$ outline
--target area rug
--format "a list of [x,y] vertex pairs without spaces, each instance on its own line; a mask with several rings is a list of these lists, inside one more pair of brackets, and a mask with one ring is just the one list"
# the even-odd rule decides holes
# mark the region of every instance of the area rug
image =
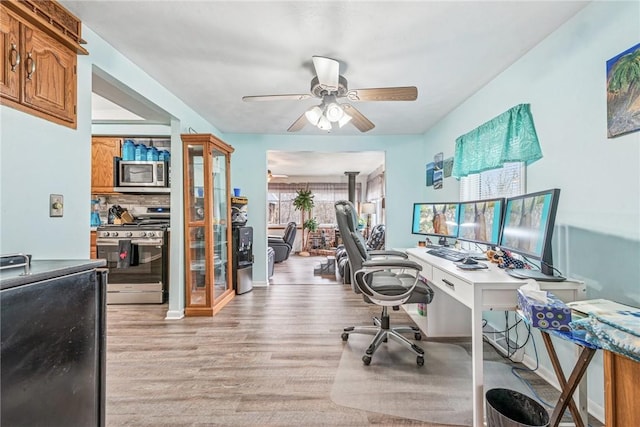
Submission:
[[[362,361],[362,356],[372,337],[354,334],[350,336],[345,345],[331,392],[331,400],[338,405],[437,424],[472,426],[472,389],[471,356],[461,347],[454,344],[431,342],[421,342],[420,346],[425,350],[425,364],[420,368],[416,363],[416,357],[397,343],[390,340],[376,351],[369,366],[365,366]],[[505,363],[490,361],[484,361],[485,391],[495,387],[509,388],[530,396],[531,393],[523,383],[511,373],[511,367]]]

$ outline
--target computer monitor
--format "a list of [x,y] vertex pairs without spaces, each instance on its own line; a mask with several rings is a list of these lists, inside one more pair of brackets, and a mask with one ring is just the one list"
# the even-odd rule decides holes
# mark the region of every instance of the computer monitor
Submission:
[[458,203],[448,203],[414,203],[413,210],[412,233],[417,234],[435,236],[440,237],[440,244],[446,244],[446,238],[456,238],[458,233]]
[[552,251],[552,236],[560,192],[558,188],[527,194],[506,199],[504,215],[504,221],[499,246],[503,249],[540,261],[540,271],[527,269],[506,270],[514,277],[549,281],[564,280],[564,278],[554,275]]
[[467,201],[459,203],[459,217],[458,239],[464,241],[477,243],[491,246],[495,246],[499,245],[502,222],[503,211],[505,199],[503,197],[483,200]]

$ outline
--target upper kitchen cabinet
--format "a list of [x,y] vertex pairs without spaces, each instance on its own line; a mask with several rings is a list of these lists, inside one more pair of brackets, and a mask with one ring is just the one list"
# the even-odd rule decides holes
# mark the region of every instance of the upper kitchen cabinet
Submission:
[[75,129],[77,125],[77,54],[88,54],[81,45],[81,22],[55,1],[3,0],[0,4],[0,52],[2,56],[2,66],[0,70],[0,94],[3,104],[59,124]]
[[114,193],[114,157],[120,157],[123,139],[115,137],[94,137],[92,139],[91,173],[91,194],[107,194]]

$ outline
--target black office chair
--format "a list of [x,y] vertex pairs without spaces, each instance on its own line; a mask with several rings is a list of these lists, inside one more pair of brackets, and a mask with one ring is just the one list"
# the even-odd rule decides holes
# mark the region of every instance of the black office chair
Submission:
[[289,258],[296,236],[297,227],[295,222],[289,222],[282,236],[268,236],[268,247],[271,247],[274,251],[274,262],[279,263]]
[[365,301],[382,307],[381,318],[374,317],[374,326],[353,326],[345,328],[342,334],[343,341],[347,341],[350,334],[358,333],[375,335],[362,358],[365,365],[369,365],[373,355],[382,342],[386,342],[391,338],[413,352],[417,357],[416,362],[421,367],[424,363],[424,350],[400,334],[411,333],[417,341],[421,339],[420,329],[415,326],[405,326],[391,327],[388,311],[388,307],[396,308],[405,303],[430,303],[433,297],[433,292],[430,287],[418,279],[418,273],[422,270],[420,265],[407,259],[406,253],[395,251],[368,251],[362,234],[357,230],[357,215],[354,205],[349,201],[343,200],[335,203],[337,222],[349,260],[351,275],[351,285],[354,292],[362,295]]

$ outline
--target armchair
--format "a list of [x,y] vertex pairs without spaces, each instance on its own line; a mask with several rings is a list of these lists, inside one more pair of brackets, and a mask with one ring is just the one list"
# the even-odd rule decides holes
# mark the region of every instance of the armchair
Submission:
[[351,333],[375,335],[362,358],[365,365],[369,365],[373,355],[383,342],[387,342],[389,337],[417,355],[416,361],[419,366],[424,365],[424,350],[401,335],[410,332],[416,340],[421,340],[420,330],[415,326],[401,326],[391,327],[388,307],[396,308],[405,303],[430,303],[433,297],[433,292],[429,286],[419,280],[418,274],[422,269],[420,265],[407,259],[406,253],[395,251],[368,251],[365,240],[357,229],[357,216],[355,208],[350,201],[337,201],[335,205],[337,222],[348,256],[351,274],[351,286],[353,291],[362,295],[365,302],[382,306],[382,316],[373,318],[374,326],[353,326],[345,328],[341,336],[343,341],[347,341]]
[[297,229],[295,222],[289,222],[282,236],[268,236],[268,246],[274,250],[274,262],[278,263],[288,259],[294,243]]

